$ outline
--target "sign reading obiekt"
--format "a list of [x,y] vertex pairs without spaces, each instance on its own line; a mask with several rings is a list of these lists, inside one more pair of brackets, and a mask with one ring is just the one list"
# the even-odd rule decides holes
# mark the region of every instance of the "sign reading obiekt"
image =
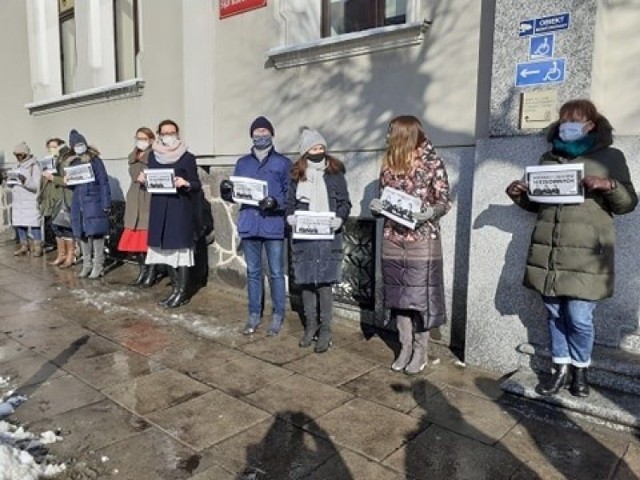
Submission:
[[521,21],[519,25],[519,31],[518,33],[520,37],[532,35],[537,35],[554,31],[568,29],[570,22],[570,13],[563,13],[557,15],[525,20]]
[[235,15],[247,12],[248,11],[264,7],[267,5],[267,0],[219,0],[220,19],[222,19]]

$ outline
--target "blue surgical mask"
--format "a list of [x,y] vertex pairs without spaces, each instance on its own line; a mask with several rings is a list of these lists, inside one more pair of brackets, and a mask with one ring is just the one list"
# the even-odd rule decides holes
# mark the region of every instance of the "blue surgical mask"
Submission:
[[565,142],[574,142],[582,139],[586,137],[587,133],[584,132],[584,128],[587,123],[577,122],[564,122],[559,127],[559,138]]
[[253,135],[252,139],[254,147],[258,150],[263,150],[272,147],[272,135]]

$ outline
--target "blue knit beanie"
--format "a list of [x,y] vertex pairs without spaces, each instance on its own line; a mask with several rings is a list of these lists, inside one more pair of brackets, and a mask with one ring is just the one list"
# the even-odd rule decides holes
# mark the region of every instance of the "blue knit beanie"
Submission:
[[269,130],[272,136],[275,136],[273,124],[272,126],[271,122],[267,118],[263,116],[258,116],[252,123],[250,127],[249,136],[252,137],[255,129],[260,128],[264,128]]
[[69,144],[70,148],[74,148],[76,144],[82,144],[87,145],[87,142],[84,136],[74,129],[73,128],[70,132],[69,137]]

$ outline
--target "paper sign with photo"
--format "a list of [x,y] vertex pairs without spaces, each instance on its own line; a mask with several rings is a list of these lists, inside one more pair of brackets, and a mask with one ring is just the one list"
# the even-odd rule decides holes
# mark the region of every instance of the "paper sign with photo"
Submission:
[[411,229],[415,229],[416,225],[414,214],[420,212],[422,203],[421,199],[410,195],[404,192],[389,187],[385,187],[381,195],[382,209],[381,214],[393,220],[394,221]]
[[233,193],[232,197],[235,203],[251,205],[257,206],[259,202],[267,196],[268,196],[268,191],[267,182],[247,177],[231,176],[230,180],[233,184]]
[[313,240],[330,240],[334,238],[334,232],[331,227],[332,219],[336,217],[334,212],[321,212],[295,211],[296,223],[293,229],[292,239]]
[[579,164],[552,165],[534,166],[526,167],[525,172],[525,176],[528,189],[529,200],[540,203],[569,204],[584,203],[584,191],[582,183],[584,176],[584,164]]
[[19,169],[11,169],[7,171],[7,177],[6,184],[9,185],[18,185],[23,183],[20,179],[20,173]]
[[146,178],[146,190],[151,193],[158,194],[175,194],[177,190],[174,183],[175,177],[174,169],[147,169],[144,171]]
[[83,163],[83,164],[72,166],[66,167],[64,168],[65,176],[67,177],[66,182],[67,185],[75,185],[89,183],[95,181],[94,173],[92,167],[90,163]]
[[55,165],[55,158],[51,156],[47,156],[39,160],[39,163],[42,171],[54,171],[56,170]]

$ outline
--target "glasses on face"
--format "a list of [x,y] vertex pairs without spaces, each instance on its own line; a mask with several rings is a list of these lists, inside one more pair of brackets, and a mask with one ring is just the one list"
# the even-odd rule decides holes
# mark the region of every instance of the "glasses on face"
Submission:
[[27,157],[23,155],[15,155],[15,157],[18,161],[22,161],[26,159]]

